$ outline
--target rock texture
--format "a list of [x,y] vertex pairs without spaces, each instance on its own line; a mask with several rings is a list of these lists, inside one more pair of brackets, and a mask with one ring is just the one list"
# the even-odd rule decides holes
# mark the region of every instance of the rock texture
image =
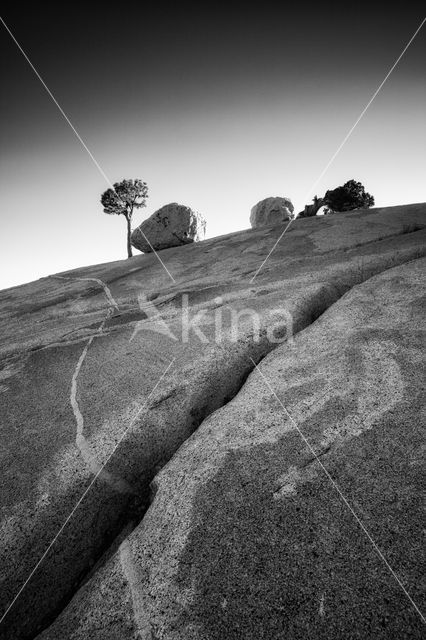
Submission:
[[148,253],[172,247],[180,246],[204,239],[206,227],[206,223],[202,216],[188,207],[175,203],[171,203],[162,207],[153,214],[132,232],[131,241],[133,246],[144,253]]
[[[385,272],[350,291],[310,327],[298,334],[293,344],[280,347],[260,363],[235,399],[208,418],[155,479],[155,497],[143,521],[43,638],[103,638],[97,629],[112,628],[117,636],[140,632],[142,637],[189,640],[235,638],[359,638],[422,637],[422,620],[380,554],[403,581],[415,603],[422,603],[420,558],[422,477],[420,453],[424,436],[420,424],[423,382],[418,368],[424,366],[421,300],[426,291],[422,275],[426,267],[425,258]],[[389,299],[395,300],[389,314]]]
[[283,197],[269,197],[259,202],[251,209],[250,218],[250,223],[252,228],[256,228],[264,226],[276,226],[293,218],[294,207],[290,199]]
[[[187,639],[314,637],[421,637],[421,620],[413,603],[421,608],[419,569],[420,445],[422,308],[426,205],[410,205],[295,221],[260,272],[253,278],[282,229],[255,229],[163,251],[161,258],[176,282],[172,281],[154,254],[68,272],[0,292],[0,397],[2,405],[1,563],[0,638],[141,638]],[[230,320],[240,313],[237,336]],[[381,552],[403,586],[395,578],[377,551]],[[373,545],[353,513],[360,519],[377,547]]]

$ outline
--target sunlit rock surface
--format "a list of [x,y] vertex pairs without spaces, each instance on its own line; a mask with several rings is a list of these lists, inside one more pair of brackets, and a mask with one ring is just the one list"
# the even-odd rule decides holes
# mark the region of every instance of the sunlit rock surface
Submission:
[[[161,252],[162,265],[154,254],[68,272],[0,292],[2,440],[1,611],[9,610],[1,625],[1,638],[28,638],[44,630],[41,638],[184,638],[379,637],[421,636],[419,613],[380,556],[378,548],[415,604],[422,604],[418,584],[420,465],[422,299],[426,227],[426,205],[410,205],[294,221],[262,269],[255,275],[282,230],[278,228],[245,231]],[[377,546],[377,550],[360,525],[357,516]]]
[[250,218],[250,223],[252,228],[256,228],[264,226],[275,226],[280,224],[293,218],[294,206],[289,198],[281,197],[269,197],[259,202],[251,209]]
[[206,228],[206,223],[203,217],[198,213],[186,206],[175,203],[170,203],[162,207],[144,221],[132,232],[131,239],[132,245],[137,249],[145,253],[162,250],[168,248],[187,244],[204,239]]

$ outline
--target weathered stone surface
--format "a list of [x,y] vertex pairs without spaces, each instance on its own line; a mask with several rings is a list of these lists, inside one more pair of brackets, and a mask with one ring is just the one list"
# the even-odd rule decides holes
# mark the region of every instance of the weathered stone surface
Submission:
[[[126,535],[144,515],[151,480],[203,421],[231,400],[237,394],[254,365],[275,347],[267,333],[274,326],[278,335],[309,335],[305,328],[352,287],[381,272],[425,254],[425,231],[413,231],[425,226],[425,205],[415,205],[295,221],[253,282],[249,282],[279,236],[281,228],[251,230],[163,251],[162,259],[177,282],[173,283],[153,254],[80,269],[0,292],[0,399],[2,404],[1,565],[0,611],[4,612],[19,594],[0,626],[0,636],[9,639],[32,637],[58,618],[45,637],[81,638],[132,637],[136,623],[143,638],[145,619],[137,585],[144,582],[144,551],[140,566],[133,561],[134,537],[152,522],[150,514],[160,497],[172,511],[176,505],[162,485],[151,508],[130,538]],[[203,528],[206,520],[202,505],[218,510],[216,494],[204,494],[204,470],[200,465],[200,504],[192,502],[186,488],[186,469],[182,467],[182,500],[198,508]],[[187,577],[183,576],[175,601],[168,602],[160,627],[159,637],[172,637],[167,610],[189,597]],[[236,313],[251,310],[259,315],[260,336],[257,342],[251,317],[242,316],[237,341],[232,339],[230,308]],[[156,625],[171,588],[167,581],[158,591],[159,607],[148,605],[149,624]],[[92,568],[114,541],[121,546],[114,590],[109,587],[112,568],[117,559],[112,546],[110,561]],[[248,439],[247,454],[257,469],[256,438],[262,448],[269,429]],[[203,336],[191,328],[186,342],[182,318],[205,311],[198,324]],[[395,335],[396,343],[408,359],[417,352],[410,339]],[[187,637],[199,626],[201,637],[217,637],[207,630],[206,613],[201,613]],[[388,306],[389,322],[398,315],[399,288],[394,284],[395,298]],[[244,439],[245,423],[229,421],[228,429]],[[250,502],[250,479],[244,511],[257,511],[257,493]],[[261,458],[265,474],[275,474],[272,451],[270,472],[267,452]],[[172,531],[166,526],[160,546],[174,545]],[[352,377],[364,385],[365,377],[356,359]],[[182,510],[182,521],[194,532],[194,515]],[[317,392],[315,380],[306,383],[307,403]],[[194,572],[194,606],[199,606],[199,576]],[[236,545],[234,570],[247,561]],[[382,521],[373,521],[374,534],[386,535]],[[223,314],[222,339],[217,341],[217,320]],[[78,588],[91,569],[95,575],[85,588]],[[56,617],[74,593],[76,597],[61,616]],[[268,404],[261,406],[265,421],[272,410]],[[206,556],[210,557],[211,531],[206,538]],[[411,588],[410,555],[405,583]],[[218,511],[218,527],[224,532],[223,513]],[[102,575],[106,581],[105,591],[96,590]],[[278,427],[270,426],[270,438],[274,441]],[[267,625],[267,612],[262,608],[260,619]],[[264,531],[259,530],[259,545],[262,550]],[[357,310],[348,314],[349,329]],[[298,468],[298,456],[287,463]],[[390,555],[400,558],[389,542]],[[379,466],[386,473],[387,457]],[[240,619],[249,619],[243,606]],[[183,535],[180,527],[176,528],[177,540]],[[176,635],[186,627],[179,622]],[[382,382],[393,390],[392,380]],[[338,399],[330,405],[339,411]],[[253,429],[258,418],[252,414]]]
[[269,197],[259,202],[251,209],[250,218],[250,223],[252,228],[256,228],[264,226],[276,226],[293,218],[294,206],[289,198],[281,197]]
[[109,628],[115,637],[134,637],[192,640],[308,638],[422,638],[423,621],[392,572],[397,574],[417,606],[422,606],[421,573],[419,558],[422,527],[422,477],[420,451],[425,438],[421,428],[424,332],[420,330],[424,309],[426,259],[388,270],[350,291],[311,326],[298,334],[293,343],[281,346],[262,361],[233,401],[209,417],[156,477],[154,500],[141,525],[122,543],[114,556],[80,593],[52,628],[40,637],[44,640],[98,638]]
[[204,218],[200,214],[185,206],[177,203],[170,203],[162,207],[144,221],[132,232],[131,241],[133,246],[137,249],[145,253],[162,250],[167,248],[179,246],[187,244],[204,239],[205,235],[206,225]]

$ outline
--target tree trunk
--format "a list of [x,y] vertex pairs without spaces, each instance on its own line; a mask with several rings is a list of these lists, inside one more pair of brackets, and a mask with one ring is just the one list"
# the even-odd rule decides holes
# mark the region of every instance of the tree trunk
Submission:
[[126,216],[127,228],[127,250],[128,258],[132,257],[131,235],[131,218],[127,217]]
[[323,198],[317,198],[317,196],[316,195],[313,199],[314,203],[309,205],[305,205],[305,210],[299,213],[299,217],[309,217],[317,215],[318,210],[325,204],[325,202]]

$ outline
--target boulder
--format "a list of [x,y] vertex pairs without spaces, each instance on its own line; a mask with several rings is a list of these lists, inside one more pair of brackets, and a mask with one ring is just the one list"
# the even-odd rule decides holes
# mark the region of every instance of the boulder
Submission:
[[250,218],[250,223],[253,228],[264,226],[276,226],[284,222],[293,218],[294,207],[290,199],[285,197],[270,197],[260,201],[251,209]]
[[163,206],[159,209],[133,231],[131,238],[132,245],[137,249],[144,253],[150,253],[154,250],[158,251],[164,249],[183,245],[198,241],[203,239],[205,235],[206,223],[202,216],[188,207],[177,203],[171,203]]

